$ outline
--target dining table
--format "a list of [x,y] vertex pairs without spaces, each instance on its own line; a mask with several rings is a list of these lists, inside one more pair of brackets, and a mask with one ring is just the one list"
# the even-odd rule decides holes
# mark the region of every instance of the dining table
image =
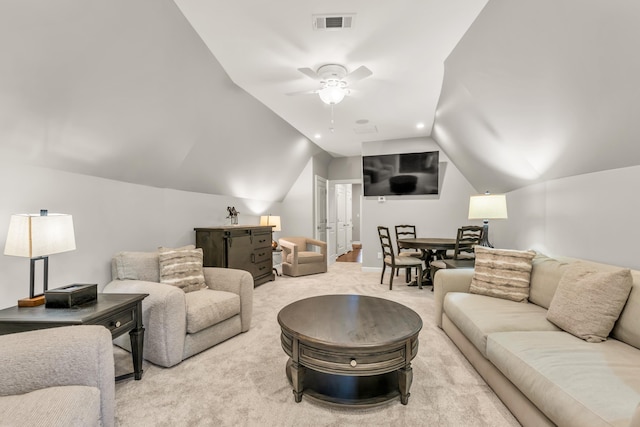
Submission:
[[421,259],[425,262],[426,267],[423,273],[422,284],[433,284],[430,275],[430,264],[432,260],[443,258],[447,250],[455,250],[456,238],[442,238],[420,237],[414,238],[406,238],[398,239],[397,242],[398,247],[404,249],[419,249],[422,253]]

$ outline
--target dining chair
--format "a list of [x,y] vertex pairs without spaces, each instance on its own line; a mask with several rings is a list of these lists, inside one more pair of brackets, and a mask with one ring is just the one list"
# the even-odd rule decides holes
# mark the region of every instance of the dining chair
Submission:
[[392,290],[393,278],[396,271],[401,268],[409,269],[414,268],[418,268],[417,281],[418,287],[422,290],[422,260],[418,258],[410,256],[396,256],[390,234],[389,229],[383,226],[377,226],[383,257],[383,268],[381,276],[381,285],[383,282],[384,274],[387,266],[391,267],[390,282],[389,289]]
[[[408,256],[422,259],[422,251],[416,249],[408,248],[402,248],[398,241],[399,239],[408,238],[417,238],[416,225],[395,225],[396,246],[398,250],[398,257],[404,257]],[[411,280],[411,268],[406,268],[406,281],[408,284]],[[399,274],[399,268],[396,272],[396,276]]]
[[[483,239],[484,228],[481,226],[464,226],[457,229],[456,241],[452,257],[451,259],[458,260],[473,260],[475,257],[474,250],[474,246],[478,244]],[[441,259],[430,262],[430,271],[432,282],[438,269],[446,269],[448,265]]]

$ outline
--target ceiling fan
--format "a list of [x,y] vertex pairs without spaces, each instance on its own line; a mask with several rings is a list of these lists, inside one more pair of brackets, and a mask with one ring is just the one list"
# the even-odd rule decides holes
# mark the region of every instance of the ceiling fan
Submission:
[[315,94],[317,93],[323,102],[330,105],[335,105],[342,101],[346,95],[350,93],[349,85],[372,75],[372,73],[366,66],[361,66],[349,74],[345,67],[337,64],[327,64],[318,68],[317,72],[309,68],[300,68],[297,70],[314,80],[319,81],[321,85],[319,89],[308,91],[290,93],[287,95]]

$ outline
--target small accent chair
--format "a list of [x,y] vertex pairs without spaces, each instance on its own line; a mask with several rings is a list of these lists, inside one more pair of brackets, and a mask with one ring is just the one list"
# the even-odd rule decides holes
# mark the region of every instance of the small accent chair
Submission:
[[[283,252],[282,257],[282,274],[295,277],[300,276],[327,272],[327,246],[326,242],[321,241],[305,237],[283,237],[278,240]],[[313,251],[312,247],[320,248],[320,252]]]
[[387,266],[391,267],[390,284],[388,289],[392,290],[393,278],[396,271],[401,268],[409,269],[414,268],[418,268],[417,282],[420,289],[422,289],[422,260],[418,258],[410,256],[396,256],[388,228],[383,226],[379,226],[377,227],[383,255],[383,268],[381,276],[381,285],[383,282],[384,274]]
[[[144,339],[144,359],[164,367],[171,367],[190,357],[241,333],[249,330],[251,324],[254,283],[252,275],[247,271],[227,268],[205,267],[202,270],[207,288],[188,292],[176,286],[161,282],[159,252],[120,252],[112,258],[112,281],[105,286],[103,293],[146,293],[150,295],[142,301],[142,319],[145,330]],[[113,340],[117,345],[130,351],[130,340],[127,334]]]
[[[396,246],[398,250],[398,256],[401,257],[409,256],[418,258],[422,259],[422,251],[416,249],[408,248],[401,248],[397,241],[404,238],[417,238],[416,225],[396,225],[395,228],[396,242]],[[410,282],[411,278],[411,268],[406,268],[406,283]],[[395,275],[398,276],[398,270]]]
[[[482,239],[484,232],[484,228],[481,226],[463,226],[458,229],[456,238],[456,242],[453,254],[451,259],[458,260],[472,260],[475,258],[474,251],[474,246],[478,244]],[[432,282],[438,269],[446,269],[447,267],[443,260],[435,260],[430,263],[430,271]]]

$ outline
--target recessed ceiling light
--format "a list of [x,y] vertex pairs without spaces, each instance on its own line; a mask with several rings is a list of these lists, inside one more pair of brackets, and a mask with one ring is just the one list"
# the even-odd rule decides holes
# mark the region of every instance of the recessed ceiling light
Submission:
[[425,126],[425,124],[423,123],[417,123],[416,126],[417,129],[423,129]]
[[355,121],[356,124],[363,125],[369,123],[369,120],[365,119],[360,119]]
[[315,139],[321,139],[322,135],[318,133],[317,132],[314,136]]

